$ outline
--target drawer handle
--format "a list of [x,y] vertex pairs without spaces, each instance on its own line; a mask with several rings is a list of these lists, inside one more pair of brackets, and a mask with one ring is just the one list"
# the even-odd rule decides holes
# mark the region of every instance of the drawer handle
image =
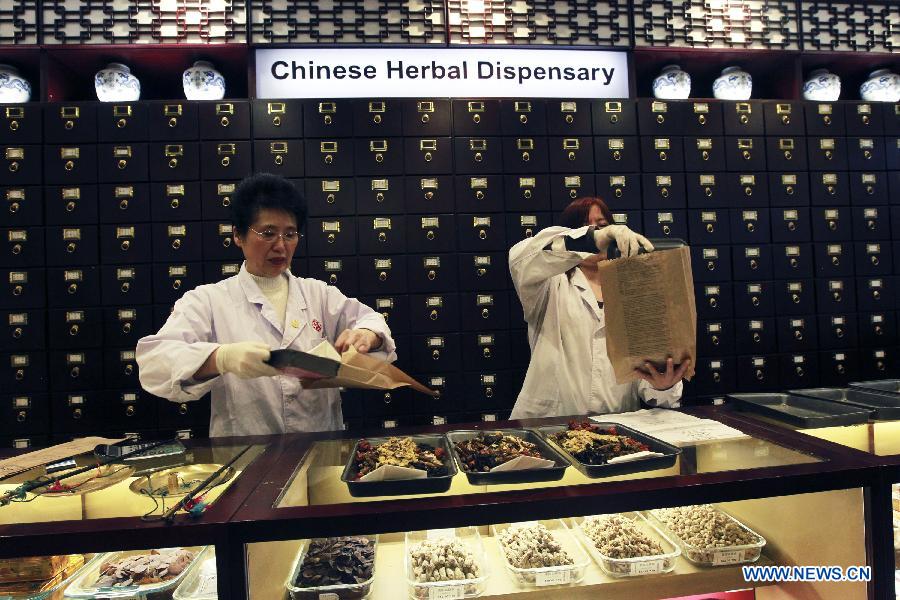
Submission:
[[796,375],[799,377],[803,377],[805,373],[804,369],[802,367],[798,366],[797,366],[795,370]]
[[755,372],[755,376],[757,380],[762,381],[765,377],[764,373],[761,369],[757,369]]
[[230,121],[227,116],[222,116],[220,120],[220,123],[222,127],[227,127],[230,125]]
[[835,335],[838,339],[843,338],[844,334],[844,330],[840,327],[836,327],[838,328],[835,328]]
[[837,230],[838,225],[836,221],[833,220],[829,220],[827,224],[829,230],[833,231]]
[[9,171],[14,173],[18,171],[19,169],[19,163],[16,161],[14,161],[10,163],[8,167]]
[[180,206],[180,202],[179,199],[175,198],[170,201],[170,206],[172,209],[176,209]]
[[440,358],[440,352],[438,349],[434,349],[432,352],[432,359],[435,360],[439,360]]
[[836,369],[837,373],[842,374],[844,374],[846,369],[845,369],[844,365],[839,363],[840,364],[836,365]]
[[14,296],[19,296],[23,293],[24,289],[22,285],[17,285],[13,288],[12,292]]
[[123,170],[127,168],[128,164],[127,160],[123,159],[120,159],[117,163],[117,167],[119,170]]
[[521,114],[520,116],[519,114],[519,119],[520,123],[525,124],[527,124],[528,120],[527,115],[523,114]]
[[329,276],[329,280],[330,284],[334,285],[336,284],[338,280],[338,276],[333,273]]
[[667,236],[671,234],[671,229],[669,225],[664,225],[662,229],[662,230],[665,236],[666,234]]
[[333,119],[330,115],[326,115],[323,117],[323,121],[325,125],[330,125],[333,123]]
[[232,245],[232,240],[230,237],[226,237],[222,239],[222,243],[223,247],[228,248]]
[[17,369],[15,373],[15,380],[20,381],[24,380],[25,376],[25,371],[22,369]]
[[753,192],[753,188],[748,186],[744,188],[744,192],[747,197],[752,196]]
[[15,339],[21,339],[21,338],[23,334],[23,329],[20,327],[16,327],[13,331],[11,336]]
[[743,150],[742,152],[742,156],[744,160],[750,160],[752,157],[752,153],[748,150]]
[[21,244],[17,243],[12,246],[11,251],[13,255],[20,255],[23,249]]
[[429,315],[430,320],[435,321],[438,319],[439,315],[437,310],[432,310],[430,314]]
[[840,302],[842,301],[842,297],[840,292],[833,292],[832,296],[834,301],[836,302]]
[[122,331],[124,334],[128,334],[131,332],[132,328],[132,324],[128,322],[127,322],[122,325]]
[[379,281],[383,282],[387,280],[388,276],[386,272],[385,271],[381,271],[378,275],[378,277]]
[[81,419],[83,415],[82,410],[81,408],[75,408],[72,412],[72,418],[76,420],[80,420]]
[[702,151],[701,152],[701,156],[702,160],[707,161],[708,161],[710,156],[709,152],[710,151],[704,150]]
[[64,123],[64,129],[69,130],[73,129],[74,127],[74,121],[70,120],[66,120]]
[[721,381],[721,376],[719,372],[714,372],[712,375],[713,382],[716,383],[720,383]]
[[9,212],[13,214],[17,213],[18,212],[20,208],[20,204],[18,202],[14,202],[9,205]]
[[485,268],[478,268],[476,272],[476,273],[478,277],[482,277],[486,275],[487,271]]
[[698,116],[698,120],[699,124],[704,125],[706,124],[707,120],[705,115],[701,114],[699,115]]
[[179,406],[178,411],[180,415],[186,415],[188,412],[188,405],[185,403],[181,403]]
[[129,417],[134,416],[135,412],[135,410],[134,406],[130,405],[126,407],[125,414]]
[[385,198],[385,196],[383,192],[380,192],[376,193],[376,202],[380,203],[384,202]]
[[77,293],[78,289],[78,287],[76,283],[71,283],[67,288],[67,292],[71,295]]
[[571,189],[569,192],[570,197],[574,199],[578,196],[578,191],[574,189]]
[[662,124],[665,122],[665,118],[664,115],[660,114],[659,113],[656,117],[656,120],[658,124]]
[[793,195],[794,193],[794,187],[792,186],[787,186],[785,190],[787,195]]
[[787,160],[792,160],[792,152],[789,150],[785,150],[784,153],[784,158]]
[[716,266],[714,261],[708,261],[707,264],[707,268],[710,272],[711,271],[715,270],[715,266]]
[[74,337],[78,335],[80,331],[80,326],[76,324],[72,324],[69,330],[69,335]]
[[177,168],[178,164],[178,159],[176,158],[171,158],[168,162],[168,168],[173,169]]
[[747,124],[749,121],[749,116],[745,114],[741,114],[739,118],[740,123],[743,124]]
[[746,224],[746,228],[748,232],[752,232],[751,233],[755,231],[755,224],[752,222],[747,222]]
[[758,332],[754,332],[752,336],[752,338],[755,343],[759,343],[761,341],[761,337],[759,333]]
[[799,304],[801,300],[801,298],[799,294],[795,293],[791,295],[792,302],[795,304]]
[[119,206],[120,210],[127,210],[129,205],[128,199],[124,199],[120,201]]
[[123,282],[120,287],[120,290],[123,292],[121,293],[125,293],[129,292],[130,288],[130,283],[128,282]]
[[709,298],[709,306],[712,308],[716,308],[718,304],[718,303],[716,298]]
[[9,125],[10,130],[13,131],[17,131],[19,128],[19,121],[16,120],[12,120]]
[[128,364],[124,366],[124,371],[125,375],[130,375],[134,372],[134,368],[132,364]]
[[17,422],[22,423],[26,422],[27,416],[27,412],[23,411],[19,411],[16,418]]
[[753,296],[751,299],[751,304],[755,307],[759,306],[760,302],[760,300],[758,296]]
[[479,230],[478,237],[482,240],[486,240],[487,238],[487,231],[483,229],[481,230]]
[[494,394],[493,388],[489,387],[485,387],[485,397],[488,398],[492,398]]
[[569,161],[573,161],[576,160],[576,153],[573,151],[569,151],[567,154],[567,158]]
[[526,151],[522,153],[521,158],[523,162],[529,162],[530,160],[530,153]]
[[278,127],[280,127],[282,123],[282,118],[278,115],[274,116],[273,115],[272,122],[273,126]]
[[336,241],[336,237],[334,233],[329,233],[326,239],[327,241],[327,243],[333,243]]
[[614,194],[617,198],[621,198],[623,195],[623,190],[620,188],[616,188],[614,192]]
[[174,128],[178,125],[178,121],[176,117],[170,117],[168,121],[168,125],[170,128]]
[[382,116],[379,114],[375,114],[373,117],[373,123],[377,124],[381,124],[382,122]]
[[73,170],[75,166],[74,161],[70,160],[69,160],[64,163],[64,169],[67,171],[71,171]]
[[283,156],[279,154],[274,157],[274,163],[279,166],[283,164]]
[[70,373],[71,378],[78,378],[80,375],[80,367],[76,366],[71,368]]
[[488,319],[490,316],[489,309],[485,308],[483,308],[481,312],[481,317],[484,319]]
[[426,239],[430,240],[434,240],[435,238],[435,234],[433,230],[429,230],[426,234]]
[[229,196],[226,196],[222,198],[222,202],[221,203],[223,207],[229,207],[231,203],[231,200]]
[[491,352],[490,348],[486,347],[484,348],[483,349],[483,354],[484,358],[491,358]]
[[[615,124],[619,123],[619,116],[615,114],[610,114],[609,119],[610,123]],[[662,123],[661,119],[659,122]],[[661,114],[660,117],[662,116]]]
[[423,124],[427,124],[430,120],[430,115],[426,114],[423,114],[421,117],[421,121]]
[[334,194],[333,193],[329,193],[326,197],[326,201],[328,204],[332,204],[335,202],[336,198]]
[[128,251],[130,248],[130,241],[128,240],[123,240],[120,245],[121,250],[124,251]]
[[175,279],[172,283],[172,289],[175,290],[179,290],[182,285],[182,281],[179,279]]
[[221,159],[221,164],[224,168],[229,166],[231,161],[229,156],[226,156]]
[[182,242],[180,238],[176,238],[178,239],[174,239],[171,243],[171,247],[175,250],[177,250],[181,248]]
[[433,281],[436,277],[436,271],[432,270],[428,270],[427,277],[429,281]]
[[720,342],[720,340],[718,336],[714,335],[711,338],[711,342],[713,345],[718,346]]
[[791,116],[787,114],[783,114],[781,118],[782,123],[785,125],[789,125],[791,121],[790,117]]
[[796,340],[801,341],[803,338],[803,334],[801,330],[795,330],[794,332],[794,336]]
[[714,225],[711,223],[707,223],[706,226],[706,231],[709,233],[713,233],[715,229]]

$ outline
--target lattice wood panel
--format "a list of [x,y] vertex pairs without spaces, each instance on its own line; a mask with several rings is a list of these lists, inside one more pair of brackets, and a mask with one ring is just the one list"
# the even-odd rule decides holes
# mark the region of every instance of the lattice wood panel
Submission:
[[801,18],[803,34],[803,45],[805,50],[871,51],[882,52],[900,52],[900,3],[896,2],[877,4],[869,2],[834,2],[825,0],[801,1]]
[[380,43],[415,44],[446,43],[443,2],[439,0],[250,0],[251,22],[251,42],[256,43]]
[[39,44],[38,35],[37,21],[38,9],[37,0],[1,0],[0,5],[0,44]]
[[520,44],[575,45],[618,47],[631,45],[629,0],[447,0],[450,44]]
[[43,0],[42,4],[44,44],[179,43],[246,42],[246,6],[241,0]]
[[634,0],[634,14],[635,42],[637,46],[652,46],[775,49],[794,50],[799,48],[799,30],[796,3],[792,0]]

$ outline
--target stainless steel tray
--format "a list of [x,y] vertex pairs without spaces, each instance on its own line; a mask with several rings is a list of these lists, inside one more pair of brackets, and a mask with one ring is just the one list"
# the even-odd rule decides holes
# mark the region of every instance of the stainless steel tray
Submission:
[[851,406],[814,398],[784,393],[747,393],[745,394],[730,394],[726,397],[741,410],[757,413],[798,427],[811,428],[846,425],[868,422],[871,411],[855,406]]
[[[569,461],[535,432],[524,429],[491,429],[489,430],[463,430],[451,431],[446,434],[450,442],[450,446],[459,469],[465,474],[471,484],[476,485],[507,483],[520,483],[559,480],[563,475],[565,470],[569,465]],[[456,443],[473,439],[482,435],[495,432],[504,435],[516,436],[536,445],[542,456],[548,460],[552,460],[557,464],[547,468],[512,471],[486,472],[468,470],[456,448]]]
[[[359,481],[355,479],[357,472],[355,457],[360,440],[354,443],[350,456],[341,476],[341,480],[347,484],[350,494],[356,497],[415,494],[441,493],[448,490],[452,480],[458,471],[452,456],[449,443],[444,435],[434,434],[408,436],[417,444],[424,444],[437,448],[444,448],[445,454],[442,461],[448,470],[448,475],[431,476],[415,479],[376,481]],[[379,437],[375,438],[365,438],[373,447],[388,441],[389,437]]]
[[788,390],[788,393],[803,396],[825,400],[851,406],[855,406],[872,411],[871,418],[881,420],[891,420],[900,419],[900,394],[890,395],[857,388],[808,388],[806,389]]

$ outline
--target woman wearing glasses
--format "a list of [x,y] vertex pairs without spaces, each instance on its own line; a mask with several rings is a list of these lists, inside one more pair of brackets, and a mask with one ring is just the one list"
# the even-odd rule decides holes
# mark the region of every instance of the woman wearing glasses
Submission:
[[306,201],[290,182],[278,176],[260,173],[242,181],[231,200],[235,242],[246,258],[238,274],[215,284],[203,285],[184,294],[159,332],[139,340],[136,355],[142,385],[149,392],[176,402],[197,400],[210,391],[212,398],[210,436],[257,435],[301,431],[339,430],[343,424],[340,395],[336,389],[303,390],[298,379],[281,375],[266,363],[272,349],[290,348],[307,351],[327,338],[340,353],[352,346],[359,352],[372,352],[381,359],[395,361],[395,345],[385,319],[376,311],[319,280],[293,276],[289,269],[306,217]]

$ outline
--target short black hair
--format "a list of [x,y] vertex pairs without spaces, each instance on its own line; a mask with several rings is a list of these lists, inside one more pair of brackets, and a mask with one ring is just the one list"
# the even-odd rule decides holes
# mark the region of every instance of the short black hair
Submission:
[[257,217],[259,210],[264,209],[282,210],[295,215],[298,230],[303,231],[305,227],[307,214],[307,203],[305,198],[298,188],[290,181],[280,176],[267,173],[258,173],[245,178],[237,187],[232,197],[231,208],[232,223],[237,233],[243,236],[247,233],[249,227]]

